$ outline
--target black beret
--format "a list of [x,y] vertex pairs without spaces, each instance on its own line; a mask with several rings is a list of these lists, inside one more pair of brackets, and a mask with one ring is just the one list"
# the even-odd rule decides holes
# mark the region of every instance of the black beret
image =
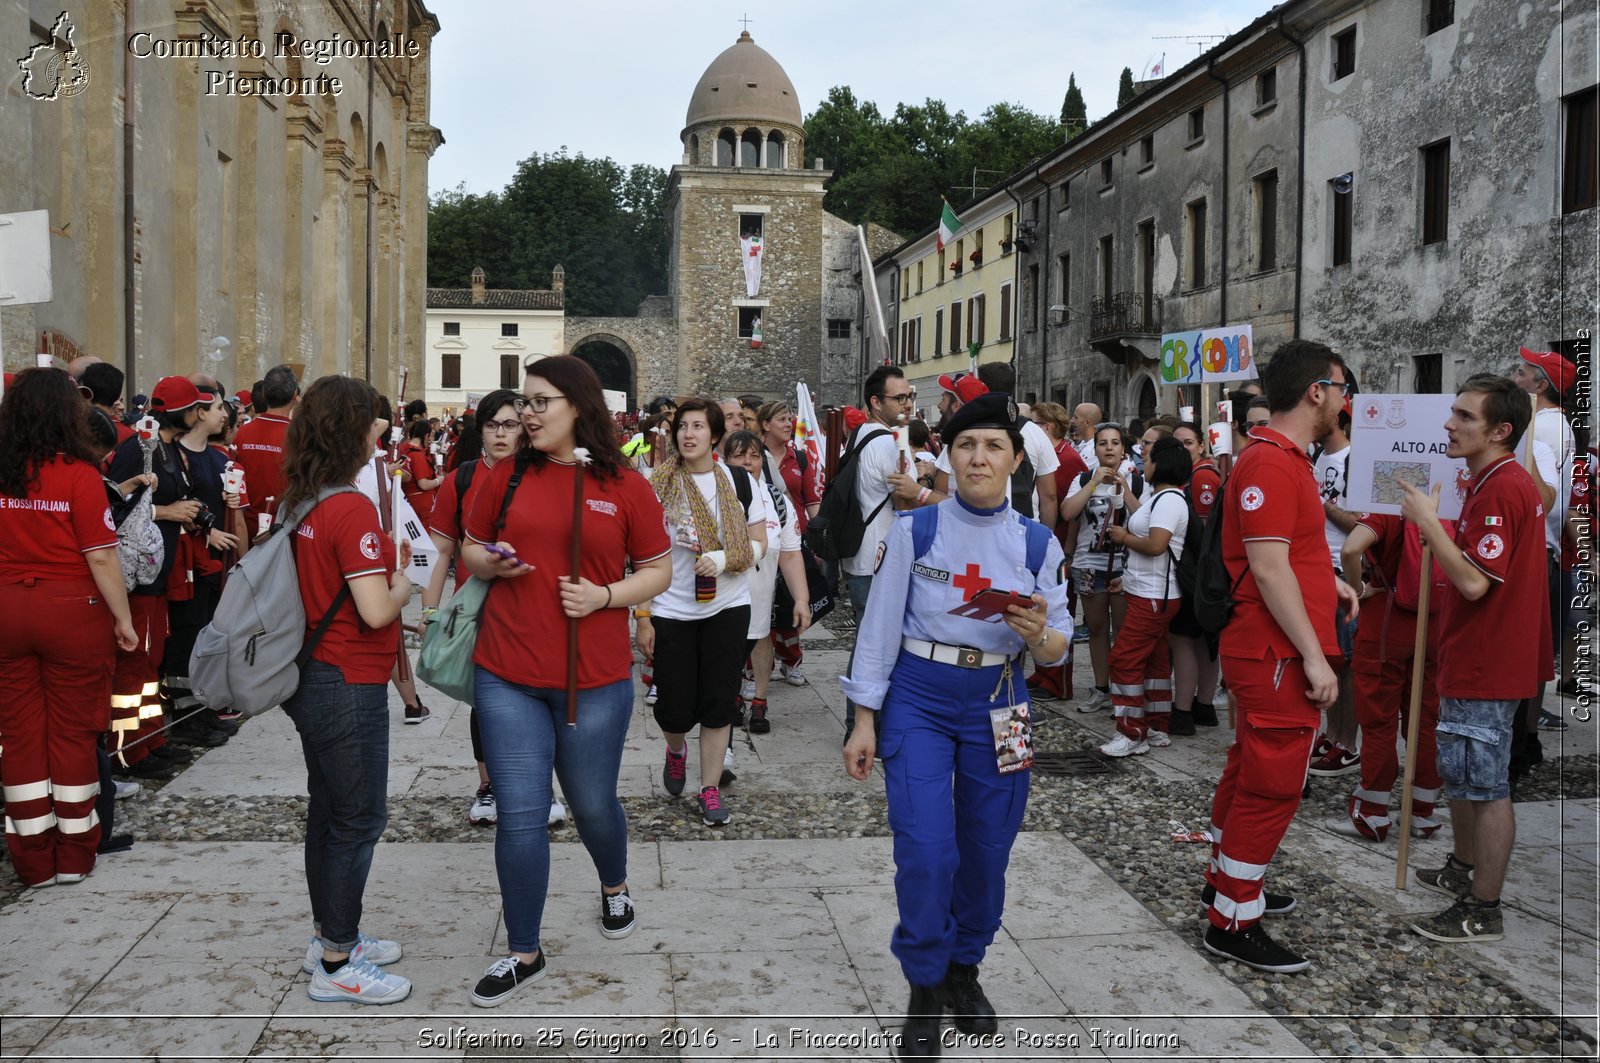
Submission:
[[1011,396],[1007,393],[989,392],[963,404],[951,417],[941,433],[941,437],[946,446],[950,446],[962,431],[975,428],[988,428],[1015,431],[1022,430],[1017,407]]

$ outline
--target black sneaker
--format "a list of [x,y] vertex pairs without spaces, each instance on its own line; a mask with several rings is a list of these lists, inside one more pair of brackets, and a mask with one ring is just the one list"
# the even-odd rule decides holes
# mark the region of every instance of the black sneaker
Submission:
[[471,995],[472,1004],[481,1007],[496,1007],[512,995],[522,986],[539,980],[544,976],[546,969],[545,954],[541,951],[532,964],[523,963],[512,956],[502,958],[489,967],[476,985]]
[[429,709],[419,701],[416,705],[408,705],[404,707],[404,723],[408,725],[420,724],[429,718],[431,714]]
[[206,748],[215,748],[225,744],[229,739],[228,735],[197,719],[189,719],[175,726],[168,732],[170,741],[188,746]]
[[133,834],[121,833],[102,838],[96,850],[97,855],[104,855],[124,852],[130,850],[134,844]]
[[748,723],[748,729],[751,733],[763,734],[771,732],[771,724],[767,716],[768,708],[768,703],[766,699],[753,699],[750,703],[750,713]]
[[[1273,893],[1269,891],[1262,891],[1262,897],[1265,902],[1264,914],[1276,916],[1286,915],[1297,907],[1297,900],[1291,895]],[[1215,888],[1208,884],[1202,889],[1201,900],[1202,906],[1208,908],[1212,905],[1216,895]]]
[[943,985],[945,1006],[952,1015],[956,1030],[967,1035],[987,1035],[996,1033],[998,1026],[995,1010],[978,983],[978,966],[951,962]]
[[242,722],[240,718],[224,719],[220,713],[209,709],[200,713],[197,718],[214,730],[220,731],[230,737],[236,735],[242,727]]
[[1169,729],[1170,735],[1187,736],[1192,736],[1196,734],[1195,722],[1192,712],[1182,712],[1174,711],[1171,715]]
[[195,758],[195,754],[187,748],[173,743],[169,743],[150,751],[151,758],[179,765],[191,763]]
[[1213,727],[1218,725],[1219,721],[1214,704],[1196,701],[1192,704],[1191,715],[1195,725]]
[[1204,948],[1213,954],[1242,963],[1255,969],[1277,973],[1295,973],[1307,970],[1311,961],[1274,942],[1258,922],[1243,931],[1229,932],[1212,925],[1208,926],[1204,938]]
[[601,929],[604,936],[611,939],[617,939],[627,936],[634,930],[636,923],[634,905],[628,892],[625,888],[621,893],[611,894],[602,893],[601,914]]
[[114,776],[148,779],[169,779],[177,772],[177,765],[152,757],[147,757],[131,767],[127,767],[114,762],[112,772]]
[[743,728],[745,725],[745,709],[746,705],[745,700],[742,696],[736,698],[731,724],[735,728]]

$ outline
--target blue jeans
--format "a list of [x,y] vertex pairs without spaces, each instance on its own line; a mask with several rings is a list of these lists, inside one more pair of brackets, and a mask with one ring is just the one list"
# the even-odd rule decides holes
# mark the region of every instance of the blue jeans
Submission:
[[617,790],[623,748],[633,708],[632,679],[578,692],[577,725],[567,726],[566,691],[528,687],[506,681],[479,666],[475,670],[476,707],[489,776],[494,789],[498,816],[494,854],[510,951],[530,954],[540,949],[539,937],[548,887],[550,861],[547,825],[552,796],[552,768],[560,784],[580,837],[595,864],[602,887],[614,887],[626,882],[627,824]]
[[309,801],[304,855],[306,878],[316,932],[328,952],[348,952],[357,944],[363,897],[374,848],[385,827],[390,725],[385,684],[346,684],[339,668],[312,658],[302,669],[299,689],[283,706],[299,732],[306,766]]

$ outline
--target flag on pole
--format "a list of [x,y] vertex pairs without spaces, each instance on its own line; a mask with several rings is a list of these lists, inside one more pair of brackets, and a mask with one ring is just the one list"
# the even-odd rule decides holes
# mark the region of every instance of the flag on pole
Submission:
[[862,266],[862,287],[868,327],[877,345],[880,364],[893,364],[893,348],[890,343],[885,323],[883,310],[877,289],[871,255],[866,242],[864,227],[857,225],[858,243]]
[[1150,69],[1148,73],[1151,78],[1162,76],[1164,63],[1164,52],[1162,56]]
[[939,223],[939,230],[936,239],[937,249],[942,251],[946,244],[950,242],[961,228],[962,223],[947,201],[942,200],[942,211]]
[[762,347],[763,343],[763,336],[761,319],[759,315],[755,315],[752,320],[752,334],[750,340],[750,346],[754,349],[758,349]]
[[820,497],[823,485],[823,455],[825,451],[825,441],[808,386],[802,381],[797,384],[794,442],[798,448],[803,448],[806,456],[806,475],[815,481],[816,496]]
[[762,263],[764,252],[763,242],[760,236],[741,237],[740,244],[748,298],[755,298],[759,293],[762,274]]

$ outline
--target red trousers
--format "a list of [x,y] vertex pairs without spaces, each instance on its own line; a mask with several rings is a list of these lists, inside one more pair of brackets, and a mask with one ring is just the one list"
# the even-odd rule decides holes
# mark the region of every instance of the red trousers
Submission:
[[[1376,827],[1387,828],[1390,795],[1399,772],[1396,744],[1398,727],[1409,721],[1415,644],[1409,640],[1402,645],[1357,644],[1351,671],[1356,719],[1362,733],[1360,784],[1353,793],[1359,810]],[[1441,704],[1436,681],[1436,646],[1428,645],[1425,652],[1413,793],[1413,815],[1431,820],[1438,800],[1441,781],[1437,766],[1436,732]]]
[[111,755],[126,766],[136,765],[166,743],[163,706],[159,689],[159,665],[163,659],[168,628],[168,603],[165,596],[129,594],[129,602],[133,626],[140,643],[133,651],[116,650],[113,686],[110,694],[111,718]]
[[95,803],[99,790],[97,740],[106,727],[115,647],[112,617],[92,578],[79,580],[29,581],[0,586],[0,736],[5,744],[0,773],[5,801],[4,829],[13,867],[26,885],[53,881],[56,873],[85,874],[93,869],[101,834]]
[[[1068,644],[1068,656],[1062,664],[1055,666],[1036,666],[1034,671],[1027,679],[1028,685],[1041,687],[1061,699],[1070,700],[1073,696],[1072,675],[1074,642],[1069,637]],[[1067,583],[1067,609],[1070,616],[1076,613],[1076,596],[1069,579]],[[1070,558],[1072,552],[1068,551],[1066,555]]]
[[1263,884],[1265,872],[1298,808],[1321,712],[1309,701],[1303,660],[1248,659],[1229,657],[1223,667],[1238,709],[1235,741],[1228,750],[1225,768],[1214,797],[1212,813],[1212,858],[1206,881],[1215,888],[1215,898],[1208,914],[1212,924],[1229,932],[1244,929],[1259,921],[1264,911]]
[[1122,626],[1117,629],[1109,660],[1110,690],[1118,730],[1132,739],[1143,740],[1151,728],[1165,733],[1169,730],[1172,707],[1172,665],[1167,636],[1169,625],[1181,605],[1181,599],[1154,600],[1126,594],[1127,609]]
[[770,629],[776,659],[781,663],[791,668],[801,665],[804,656],[798,629],[779,627],[775,625]]

